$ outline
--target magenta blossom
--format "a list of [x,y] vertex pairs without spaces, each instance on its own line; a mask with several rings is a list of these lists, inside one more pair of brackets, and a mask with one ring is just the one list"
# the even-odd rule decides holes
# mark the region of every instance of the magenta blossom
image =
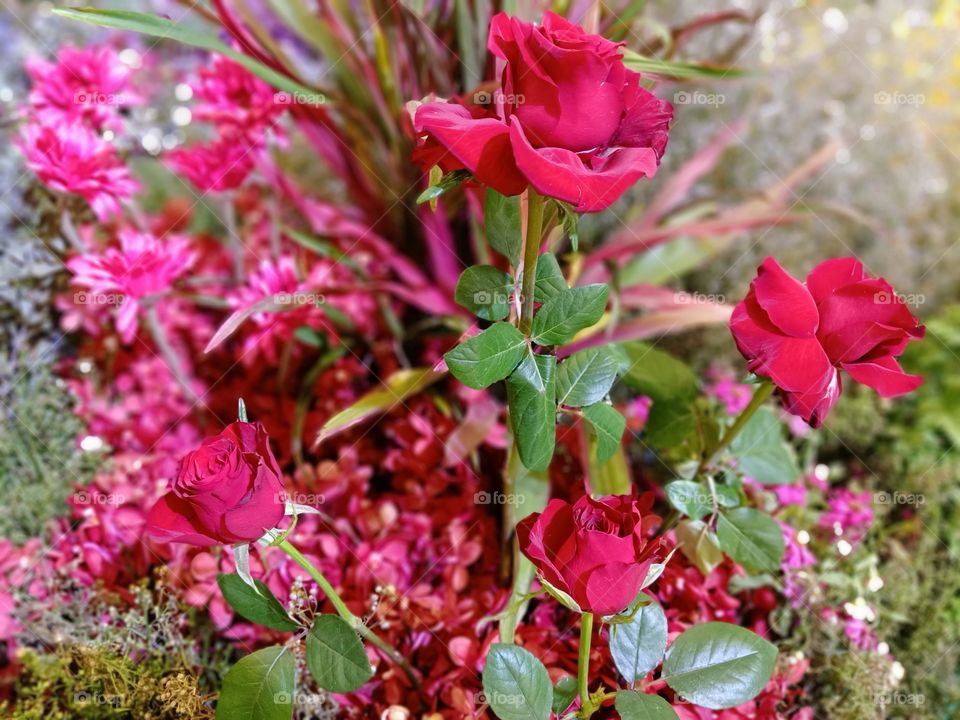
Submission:
[[819,525],[823,528],[831,530],[834,536],[845,539],[854,544],[864,537],[875,519],[871,505],[872,497],[871,492],[855,493],[845,488],[840,488],[830,493],[827,500],[829,508],[820,516]]
[[255,76],[238,63],[220,55],[213,55],[211,65],[200,70],[198,81],[192,85],[195,97],[199,102],[194,109],[193,115],[196,119],[210,122],[218,126],[243,133],[265,129],[275,123],[275,118],[280,115],[288,104],[289,96],[275,91],[272,87]]
[[87,201],[99,221],[104,222],[121,213],[120,200],[131,197],[140,187],[118,156],[113,145],[88,127],[76,122],[51,124],[40,121],[26,124],[16,142],[24,156],[27,166],[36,173],[41,182],[55,191],[79,195]]
[[166,157],[167,163],[174,172],[185,177],[202,193],[223,192],[235,189],[245,181],[252,169],[259,147],[258,143],[240,135],[223,137],[211,143],[180,148],[169,153]]
[[126,344],[132,342],[137,328],[137,320],[143,299],[169,291],[173,284],[193,263],[195,255],[190,249],[186,238],[174,236],[161,241],[153,235],[126,230],[120,230],[120,248],[111,247],[102,253],[89,253],[72,258],[67,264],[74,276],[73,284],[88,291],[77,295],[78,301],[108,305],[119,304],[115,326]]
[[94,46],[83,48],[64,46],[59,51],[55,63],[37,57],[27,61],[26,68],[34,84],[28,98],[35,113],[41,116],[54,115],[67,120],[81,119],[96,129],[107,128],[118,129],[120,125],[118,110],[138,103],[141,99],[129,89],[130,67],[122,62],[116,52],[108,46]]

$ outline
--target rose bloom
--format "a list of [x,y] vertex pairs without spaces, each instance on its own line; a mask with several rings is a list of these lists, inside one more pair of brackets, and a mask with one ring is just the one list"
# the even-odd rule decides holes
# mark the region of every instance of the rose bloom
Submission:
[[647,542],[649,531],[660,522],[660,518],[650,513],[654,498],[649,494],[638,500],[625,496],[609,496],[598,500],[584,495],[572,505],[560,499],[551,500],[543,512],[531,514],[518,523],[517,532],[520,549],[531,561],[549,584],[567,594],[586,612],[610,615],[621,611],[635,599],[656,557],[659,544]]
[[[610,206],[639,178],[654,176],[666,146],[673,108],[640,86],[640,74],[625,68],[618,44],[586,32],[553,12],[547,12],[541,27],[501,13],[493,18],[488,39],[489,50],[504,62],[500,88],[489,98],[494,101],[490,108],[439,102],[425,103],[417,109],[413,125],[423,141],[414,158],[426,169],[438,164],[444,171],[468,169],[479,181],[505,195],[518,195],[531,185],[541,194],[574,204],[578,212],[595,212]],[[474,97],[484,101],[484,92]]]
[[817,265],[803,284],[792,277],[772,258],[768,257],[761,265],[745,299],[736,306],[730,322],[730,327],[738,348],[747,360],[749,370],[772,381],[778,388],[787,411],[803,418],[813,427],[819,427],[841,393],[840,369],[844,370],[854,379],[874,389],[883,397],[893,397],[910,392],[922,384],[922,377],[904,373],[896,360],[910,341],[924,337],[924,329],[885,279],[869,277],[860,262],[854,258],[832,259]]
[[282,474],[270,447],[267,433],[261,424],[236,421],[226,427],[219,435],[205,439],[200,447],[183,458],[178,475],[167,494],[158,501],[151,511],[148,520],[148,535],[160,541],[186,543],[199,546],[228,545],[254,542],[279,524],[285,513],[285,500]]

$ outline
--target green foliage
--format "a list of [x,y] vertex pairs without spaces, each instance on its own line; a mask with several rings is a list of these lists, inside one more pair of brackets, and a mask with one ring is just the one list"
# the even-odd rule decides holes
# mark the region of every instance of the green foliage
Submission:
[[226,601],[238,614],[251,622],[273,629],[290,632],[297,630],[300,626],[288,617],[287,612],[264,583],[255,579],[256,591],[248,585],[239,575],[235,574],[219,574],[216,579]]
[[576,353],[560,363],[557,373],[557,404],[573,407],[580,407],[594,404],[603,399],[611,389],[618,372],[619,362],[612,352],[605,347],[595,347]]
[[626,419],[622,414],[610,405],[603,402],[599,402],[582,408],[583,419],[588,423],[595,439],[595,459],[598,464],[604,465],[611,459],[620,447],[621,440],[626,427]]
[[535,656],[518,646],[498,643],[491,646],[487,656],[482,676],[484,694],[492,709],[501,720],[547,720],[551,713],[553,701],[553,690],[547,670]]
[[548,346],[562,345],[571,341],[578,332],[594,325],[600,320],[606,307],[609,290],[605,284],[597,283],[562,291],[542,304],[534,319],[531,339],[539,345]]
[[374,675],[359,635],[343,619],[335,615],[325,614],[317,617],[307,637],[307,664],[314,679],[321,688],[338,693],[352,692],[367,682]]
[[695,429],[696,421],[693,405],[698,393],[699,384],[696,377],[687,365],[672,356],[645,343],[633,342],[624,345],[630,364],[622,380],[638,393],[649,397],[653,400],[645,430],[645,439],[652,445],[659,447],[668,447],[681,444]]
[[0,536],[19,543],[31,537],[43,536],[50,520],[67,514],[67,500],[74,487],[89,484],[101,454],[81,451],[77,446],[78,437],[82,436],[83,425],[73,413],[73,400],[63,381],[55,377],[48,366],[41,364],[34,366],[26,359],[18,363],[0,355],[0,377],[10,378],[0,385],[0,499],[4,509],[0,516]]
[[510,375],[523,358],[526,350],[526,341],[521,332],[508,323],[501,322],[493,325],[477,335],[468,339],[443,356],[451,372],[456,378],[469,387],[476,389],[482,389]]
[[769,408],[759,408],[731,443],[730,452],[737,460],[737,469],[758,482],[765,484],[786,484],[794,482],[800,476],[792,448],[784,441],[782,424]]
[[455,292],[455,301],[483,320],[496,321],[506,318],[509,313],[509,301],[514,288],[511,276],[490,265],[478,265],[467,268],[460,276]]
[[768,514],[752,508],[739,508],[720,514],[717,524],[717,535],[721,549],[737,562],[752,571],[775,571],[779,569],[785,550],[784,540],[780,527]]
[[691,627],[677,637],[670,648],[663,666],[662,677],[668,685],[692,703],[712,709],[723,709],[737,706],[756,696],[768,682],[774,670],[777,653],[775,646],[749,630],[732,624],[717,622],[710,622]]
[[549,252],[541,255],[538,261],[536,272],[535,290],[534,294],[536,302],[542,303],[567,290],[568,286],[558,262],[554,254]]
[[617,668],[628,684],[632,683],[645,677],[647,673],[658,665],[663,658],[667,641],[667,621],[663,610],[659,604],[644,594],[640,594],[647,604],[639,606],[630,618],[629,622],[612,624],[610,628],[609,643],[611,655]]
[[492,189],[487,188],[484,206],[484,218],[487,240],[491,247],[506,257],[513,266],[518,266],[522,243],[520,209],[520,196],[506,197]]
[[537,355],[529,351],[507,382],[507,393],[512,428],[521,460],[526,467],[533,470],[544,470],[549,466],[555,448],[556,426],[556,357],[552,355]]
[[259,650],[243,658],[232,667],[226,675],[217,705],[216,720],[289,720],[293,716],[296,673],[296,662],[291,651],[283,646],[274,646]]
[[634,691],[622,690],[617,693],[615,707],[622,720],[676,720],[678,716],[669,703],[658,695],[646,694]]

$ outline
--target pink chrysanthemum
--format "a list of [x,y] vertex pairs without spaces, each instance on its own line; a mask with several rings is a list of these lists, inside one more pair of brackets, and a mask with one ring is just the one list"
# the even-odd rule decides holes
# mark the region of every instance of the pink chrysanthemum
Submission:
[[84,296],[88,301],[103,304],[119,304],[115,326],[125,343],[130,343],[135,335],[142,299],[166,292],[191,265],[195,258],[186,238],[174,236],[162,242],[152,235],[123,229],[120,233],[120,248],[110,247],[105,252],[80,255],[68,261],[67,266],[74,275],[73,284],[88,291]]
[[102,223],[121,213],[120,201],[133,195],[141,187],[118,156],[113,145],[88,127],[76,122],[51,124],[42,121],[25,124],[17,141],[28,167],[36,173],[40,181],[55,191],[80,195],[87,201],[97,217]]
[[259,149],[257,142],[240,135],[223,137],[209,144],[200,144],[175,150],[166,155],[166,161],[174,172],[184,176],[202,193],[227,191],[239,187],[246,179],[253,167],[255,156]]
[[37,115],[55,114],[71,119],[82,119],[96,129],[107,127],[114,129],[119,127],[118,109],[139,103],[140,98],[128,88],[131,68],[119,60],[118,54],[108,46],[94,46],[83,48],[64,46],[59,51],[55,63],[36,57],[26,62],[26,69],[33,81],[33,87],[29,95],[29,102]]
[[202,69],[193,88],[198,103],[194,109],[193,115],[196,119],[205,121],[243,133],[264,130],[284,109],[284,95],[256,77],[238,63],[220,55],[214,55],[210,66]]

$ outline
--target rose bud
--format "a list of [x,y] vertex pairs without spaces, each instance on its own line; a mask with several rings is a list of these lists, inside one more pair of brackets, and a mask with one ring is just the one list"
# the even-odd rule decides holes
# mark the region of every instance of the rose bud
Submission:
[[531,514],[517,524],[517,534],[521,551],[536,567],[545,582],[570,597],[582,611],[605,615],[615,614],[629,606],[638,595],[651,567],[657,560],[658,543],[648,542],[649,533],[660,521],[659,517],[650,513],[654,498],[649,494],[638,500],[625,496],[609,496],[598,500],[584,495],[573,505],[558,499],[551,500],[543,512]]
[[530,185],[543,195],[573,204],[578,212],[595,212],[610,206],[638,179],[655,175],[666,146],[673,109],[669,102],[660,100],[640,85],[640,75],[626,68],[617,43],[587,32],[551,11],[546,13],[541,27],[501,13],[492,19],[488,40],[488,49],[505,63],[500,86],[494,93],[477,92],[472,105],[428,101],[417,109],[413,123],[422,143],[413,158],[426,169],[438,164],[445,172],[466,168],[480,182],[505,195],[518,195]]
[[808,276],[805,285],[792,277],[772,258],[768,257],[761,265],[745,299],[736,306],[729,324],[738,348],[747,360],[749,371],[774,382],[788,412],[800,416],[815,428],[820,426],[842,392],[839,370],[844,370],[854,379],[874,389],[883,397],[893,397],[910,392],[922,384],[922,377],[905,373],[895,359],[911,340],[923,338],[924,329],[886,280],[868,276],[860,262],[854,258],[831,259],[818,265]]
[[148,534],[155,539],[168,542],[181,542],[199,546],[228,545],[253,542],[278,525],[285,513],[285,499],[282,474],[270,447],[267,434],[261,424],[237,421],[229,425],[218,435],[205,439],[201,445],[182,459],[178,475],[167,494],[158,501],[151,511],[148,520]]

